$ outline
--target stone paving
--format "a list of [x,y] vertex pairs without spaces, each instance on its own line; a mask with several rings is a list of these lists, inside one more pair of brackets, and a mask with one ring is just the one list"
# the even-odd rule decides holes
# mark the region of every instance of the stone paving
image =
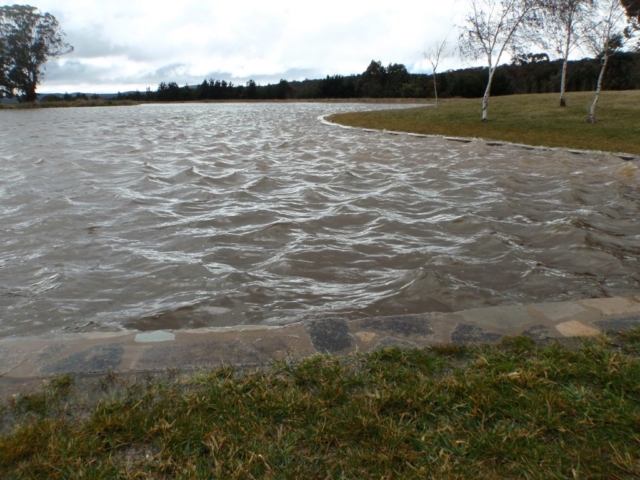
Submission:
[[284,326],[244,326],[187,330],[128,331],[114,333],[102,332],[46,337],[10,338],[0,340],[0,397],[28,390],[42,383],[44,379],[66,374],[81,376],[101,375],[111,372],[122,374],[144,374],[178,369],[182,371],[225,365],[259,366],[276,359],[300,359],[317,353],[342,355],[393,346],[420,347],[443,343],[490,343],[499,341],[503,336],[526,335],[538,341],[597,335],[606,330],[625,330],[640,326],[640,296],[635,296],[482,308],[449,313],[434,313],[367,318],[354,320],[340,318],[316,319]]

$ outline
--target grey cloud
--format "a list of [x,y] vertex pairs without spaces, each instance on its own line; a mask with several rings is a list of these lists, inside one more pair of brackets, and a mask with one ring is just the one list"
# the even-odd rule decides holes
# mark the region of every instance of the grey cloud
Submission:
[[48,83],[65,83],[79,80],[80,79],[84,82],[89,82],[99,80],[99,75],[96,69],[88,66],[76,60],[72,60],[65,63],[64,67],[61,67],[59,63],[55,61],[48,62],[46,65],[45,77]]
[[166,65],[156,70],[153,74],[141,78],[144,79],[159,79],[163,78],[169,81],[178,81],[173,79],[179,79],[181,80],[186,77],[191,77],[186,72],[188,68],[186,64],[180,63],[176,63],[172,64]]
[[94,58],[121,55],[126,55],[128,51],[127,47],[123,45],[114,44],[104,33],[100,27],[94,25],[90,27],[71,31],[67,33],[67,41],[74,46],[74,53],[71,55],[75,58]]
[[279,78],[283,78],[287,80],[296,80],[313,79],[317,79],[323,76],[320,70],[313,68],[291,68],[284,71]]
[[63,68],[55,61],[48,64],[46,75],[47,90],[55,90],[57,85],[67,85],[77,83],[80,78],[82,83],[99,84],[136,85],[140,90],[149,87],[154,91],[161,82],[175,82],[182,86],[186,84],[193,85],[201,84],[204,79],[223,80],[238,85],[244,85],[250,78],[259,84],[277,83],[282,79],[290,80],[317,79],[323,76],[319,70],[294,68],[272,74],[258,74],[246,76],[235,76],[227,71],[212,71],[204,75],[196,75],[189,73],[189,65],[181,63],[174,63],[165,65],[147,74],[132,76],[117,76],[112,69],[84,64],[76,60],[66,61]]
[[[69,60],[62,66],[56,61],[47,62],[45,74],[43,78],[46,84],[46,89],[40,88],[39,91],[43,90],[48,91],[59,91],[58,86],[76,85],[83,84],[107,84],[116,83],[120,80],[113,78],[113,70],[106,68],[100,68],[82,63],[76,60]],[[94,93],[92,90],[85,93]]]
[[188,73],[188,66],[184,64],[170,64],[164,66],[149,74],[135,79],[139,83],[151,83],[156,85],[162,82],[175,82],[181,85],[187,84],[192,85],[199,84],[205,80],[224,80],[228,82],[232,82],[237,85],[244,84],[249,80],[253,80],[259,84],[276,83],[282,79],[291,80],[316,79],[321,77],[321,71],[314,69],[302,69],[294,68],[272,74],[259,74],[244,76],[235,76],[231,72],[218,70],[209,72],[203,75],[196,75]]
[[[142,43],[121,48],[122,52],[128,59],[139,62],[156,61],[171,58],[179,58],[187,54],[197,52],[200,57],[208,55],[220,58],[239,56],[250,58],[263,58],[276,49],[282,40],[282,32],[286,26],[283,19],[276,16],[270,17],[262,15],[249,15],[241,25],[239,25],[231,38],[217,38],[207,39],[198,44],[192,44],[187,47],[179,42],[172,43],[162,38],[151,38],[148,43]],[[215,30],[215,24],[210,27]]]
[[314,69],[303,69],[293,68],[271,74],[256,74],[245,76],[235,76],[231,73],[218,71],[209,73],[196,82],[200,83],[205,79],[223,80],[230,81],[237,85],[243,85],[250,80],[252,80],[261,85],[272,84],[278,83],[282,79],[289,81],[295,81],[309,79],[317,79],[323,77],[322,73],[318,70]]

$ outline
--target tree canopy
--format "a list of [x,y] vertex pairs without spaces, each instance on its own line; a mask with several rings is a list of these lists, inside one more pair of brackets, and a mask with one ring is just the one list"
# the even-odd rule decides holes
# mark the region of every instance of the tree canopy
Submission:
[[65,34],[54,16],[48,13],[42,13],[35,7],[27,5],[0,6],[0,96],[6,96],[11,98],[17,95],[23,100],[30,102],[37,100],[36,89],[44,74],[44,64],[50,58],[59,56],[71,52],[74,48],[65,41]]

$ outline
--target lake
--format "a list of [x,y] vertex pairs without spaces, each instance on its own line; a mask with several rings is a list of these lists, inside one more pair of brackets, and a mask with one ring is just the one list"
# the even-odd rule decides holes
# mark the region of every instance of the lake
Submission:
[[393,107],[380,105],[318,103],[246,104],[157,104],[132,107],[0,111],[0,337],[98,330],[191,328],[249,324],[282,324],[320,316],[356,317],[457,310],[494,305],[637,294],[640,290],[640,169],[614,156],[500,146],[356,130],[323,124],[318,117],[337,112]]

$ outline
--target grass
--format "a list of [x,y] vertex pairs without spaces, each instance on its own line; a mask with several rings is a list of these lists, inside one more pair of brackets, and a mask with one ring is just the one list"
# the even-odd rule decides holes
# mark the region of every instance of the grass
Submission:
[[570,348],[559,343],[540,345],[525,337],[508,338],[497,346],[438,346],[423,350],[390,349],[345,358],[315,356],[297,364],[282,360],[262,370],[245,371],[223,368],[189,376],[132,381],[111,375],[101,381],[99,398],[88,401],[69,376],[56,379],[43,392],[16,398],[5,404],[0,417],[0,477],[13,479],[112,478],[292,478],[491,478],[639,478],[640,466],[640,328],[624,334],[581,341]]
[[596,111],[596,124],[587,124],[588,109],[593,98],[593,92],[577,92],[567,94],[568,108],[558,107],[558,94],[537,94],[494,97],[489,100],[489,122],[481,122],[481,99],[445,99],[440,101],[438,110],[428,107],[370,112],[337,114],[327,117],[330,121],[352,126],[367,128],[461,137],[474,137],[532,145],[618,152],[640,155],[640,91],[604,91],[601,96]]
[[142,103],[130,100],[102,99],[86,99],[88,100],[78,99],[80,100],[62,101],[55,101],[31,103],[22,103],[0,104],[0,109],[28,109],[51,108],[89,107],[122,106],[129,106],[138,105]]

